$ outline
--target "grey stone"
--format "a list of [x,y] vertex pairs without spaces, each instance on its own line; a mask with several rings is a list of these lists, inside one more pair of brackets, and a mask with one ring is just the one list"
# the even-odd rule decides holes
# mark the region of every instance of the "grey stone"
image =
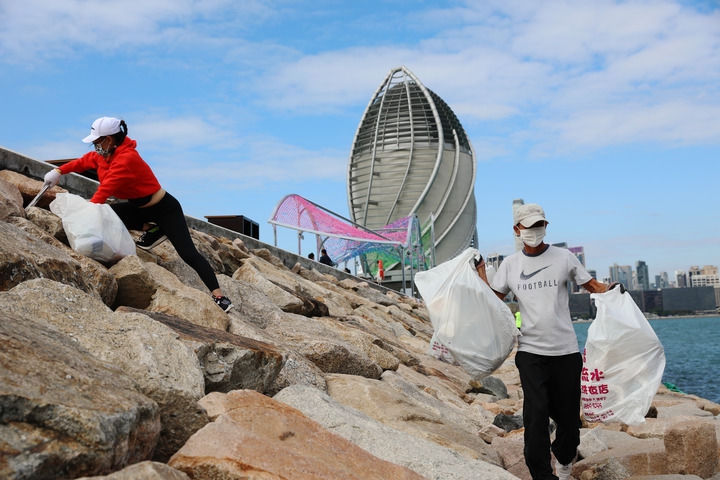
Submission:
[[121,470],[108,475],[103,476],[83,477],[76,480],[170,480],[191,480],[185,473],[175,469],[163,463],[147,461],[145,461],[127,467]]
[[493,424],[507,432],[520,429],[524,427],[522,415],[515,415],[499,414],[494,417]]
[[156,445],[161,427],[157,404],[139,392],[136,382],[120,371],[91,355],[69,337],[45,325],[0,308],[0,427],[0,478],[73,478],[84,475],[106,474],[149,457]]
[[470,459],[453,450],[403,432],[398,431],[372,419],[360,412],[339,403],[320,391],[308,386],[294,385],[278,393],[274,398],[297,409],[332,432],[352,442],[381,459],[404,466],[429,479],[438,480],[463,480],[481,478],[485,480],[509,480],[517,478],[501,468],[486,462]]
[[[37,279],[20,284],[8,292],[0,293],[0,304],[2,308],[28,320],[35,319],[67,335],[98,359],[110,363],[134,379],[140,391],[157,402],[160,408],[162,427],[161,438],[155,453],[155,459],[166,460],[196,431],[209,422],[205,413],[196,403],[204,394],[204,385],[199,363],[193,351],[179,340],[176,333],[164,325],[138,313],[114,313],[98,299],[72,287],[45,279]],[[33,298],[34,302],[26,302],[26,298]]]

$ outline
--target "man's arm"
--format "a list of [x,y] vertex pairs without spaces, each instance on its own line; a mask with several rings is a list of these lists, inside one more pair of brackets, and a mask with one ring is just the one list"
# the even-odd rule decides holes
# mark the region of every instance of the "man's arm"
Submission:
[[[591,293],[603,293],[618,285],[618,282],[614,282],[609,285],[598,281],[592,278],[590,281],[582,285],[582,287]],[[624,288],[620,288],[624,292]]]

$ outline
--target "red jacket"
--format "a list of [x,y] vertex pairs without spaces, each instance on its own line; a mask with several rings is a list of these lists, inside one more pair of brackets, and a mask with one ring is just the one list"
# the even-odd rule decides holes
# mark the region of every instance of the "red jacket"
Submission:
[[60,171],[64,174],[75,172],[82,172],[89,169],[96,169],[100,183],[98,189],[90,201],[94,203],[103,203],[111,196],[122,199],[133,199],[151,195],[162,188],[150,168],[137,152],[135,148],[137,143],[127,136],[123,141],[107,159],[94,151],[90,152],[79,158],[59,167]]

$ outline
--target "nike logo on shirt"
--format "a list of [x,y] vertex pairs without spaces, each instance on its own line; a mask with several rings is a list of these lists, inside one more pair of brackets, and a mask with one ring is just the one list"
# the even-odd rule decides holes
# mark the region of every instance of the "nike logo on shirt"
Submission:
[[522,280],[528,280],[541,271],[547,268],[549,268],[550,264],[546,266],[541,268],[531,273],[526,275],[523,271],[521,271],[520,278]]

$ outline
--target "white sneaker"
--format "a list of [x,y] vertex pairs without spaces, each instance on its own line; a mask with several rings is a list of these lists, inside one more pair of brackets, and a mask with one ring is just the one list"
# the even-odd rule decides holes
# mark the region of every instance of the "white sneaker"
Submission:
[[555,464],[556,470],[556,474],[559,480],[569,480],[571,476],[572,472],[573,463],[572,462],[566,465],[562,465],[557,459]]

